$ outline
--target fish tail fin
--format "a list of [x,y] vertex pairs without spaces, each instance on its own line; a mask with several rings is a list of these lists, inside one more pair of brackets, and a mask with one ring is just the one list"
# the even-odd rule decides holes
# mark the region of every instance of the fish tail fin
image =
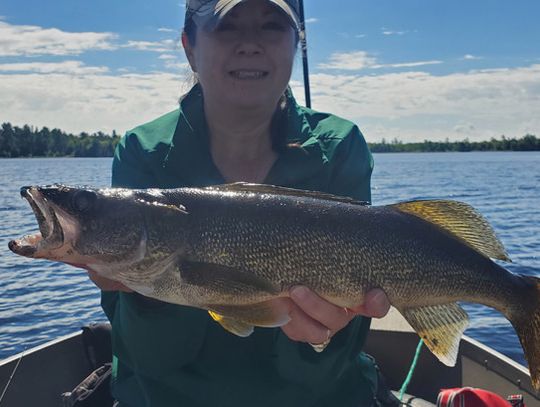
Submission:
[[528,287],[528,291],[529,295],[523,293],[524,300],[520,307],[514,310],[507,316],[516,331],[524,351],[525,356],[528,363],[531,376],[532,383],[536,391],[540,391],[540,278],[520,275],[519,276]]

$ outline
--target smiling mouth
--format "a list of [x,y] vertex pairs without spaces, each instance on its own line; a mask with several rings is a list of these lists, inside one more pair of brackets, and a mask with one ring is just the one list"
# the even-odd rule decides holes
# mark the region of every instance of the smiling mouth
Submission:
[[268,71],[258,70],[232,70],[234,71],[229,71],[229,75],[238,80],[259,80],[264,78],[268,76],[269,72]]
[[39,232],[31,235],[27,235],[21,238],[9,241],[9,249],[17,254],[28,257],[39,257],[42,250],[48,249],[48,250],[57,248],[63,245],[64,241],[64,235],[62,226],[52,206],[48,203],[46,199],[37,187],[23,187],[21,190],[21,196],[28,201],[30,205],[38,223]]

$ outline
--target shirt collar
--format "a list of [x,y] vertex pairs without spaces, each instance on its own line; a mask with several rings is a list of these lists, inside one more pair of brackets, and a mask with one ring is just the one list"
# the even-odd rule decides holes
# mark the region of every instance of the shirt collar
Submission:
[[[213,162],[210,152],[207,123],[205,119],[203,98],[201,86],[197,83],[180,101],[180,113],[170,148],[163,162],[163,167],[183,186],[205,186],[225,183],[224,179]],[[328,161],[320,146],[319,139],[315,136],[309,117],[314,113],[309,109],[299,106],[288,88],[286,94],[288,106],[287,143],[292,144],[297,144],[301,147],[292,147],[281,153],[267,176],[265,183],[292,187],[301,184],[320,173]]]

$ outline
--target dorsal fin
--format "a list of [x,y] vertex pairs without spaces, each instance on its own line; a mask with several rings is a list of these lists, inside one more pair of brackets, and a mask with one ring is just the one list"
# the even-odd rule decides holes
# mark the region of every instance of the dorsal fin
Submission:
[[502,244],[491,227],[486,219],[471,206],[462,202],[446,200],[415,200],[389,205],[400,211],[408,213],[421,218],[427,221],[437,225],[460,239],[474,249],[487,257],[511,262]]
[[204,188],[210,190],[254,193],[279,195],[327,200],[331,201],[354,204],[367,206],[371,204],[369,202],[359,201],[349,197],[339,196],[327,193],[316,191],[309,191],[290,188],[266,184],[259,184],[243,182],[235,182],[237,183],[224,184],[211,186]]

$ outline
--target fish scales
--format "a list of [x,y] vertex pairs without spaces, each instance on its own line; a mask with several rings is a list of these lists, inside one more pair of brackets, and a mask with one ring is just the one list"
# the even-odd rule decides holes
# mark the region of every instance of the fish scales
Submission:
[[[361,303],[363,291],[375,286],[384,288],[391,300],[422,304],[422,299],[436,304],[440,299],[455,300],[452,288],[460,287],[460,299],[471,301],[499,292],[507,273],[501,274],[501,279],[492,284],[493,279],[489,277],[494,264],[478,253],[449,235],[441,235],[434,226],[426,222],[420,224],[411,220],[409,215],[396,213],[387,208],[379,208],[324,201],[320,202],[309,198],[281,198],[277,204],[265,198],[245,193],[240,201],[236,195],[223,196],[212,193],[198,195],[198,205],[187,203],[187,207],[198,208],[191,212],[191,219],[188,256],[193,260],[245,270],[273,283],[274,287],[282,292],[297,284],[307,285],[324,296],[350,300],[343,306]],[[485,284],[476,287],[481,275],[486,275]],[[423,235],[424,239],[411,239],[415,234]],[[447,285],[441,279],[448,275],[454,278],[446,279]],[[422,287],[425,292],[418,292],[417,287]]]
[[[298,216],[294,216],[295,208],[305,207],[310,202],[301,202],[297,199],[288,202],[284,199],[277,205],[256,197],[247,197],[246,202],[235,205],[231,202],[225,202],[218,196],[216,201],[210,193],[207,204],[192,214],[194,224],[190,229],[191,256],[201,262],[218,263],[234,268],[240,268],[272,282],[276,288],[285,291],[293,285],[303,283],[326,293],[334,291],[335,286],[334,279],[341,277],[348,283],[345,288],[358,299],[360,289],[368,279],[357,273],[340,273],[340,271],[352,271],[361,259],[359,254],[352,249],[356,243],[347,226],[341,229],[335,228],[338,224],[333,217],[332,208],[323,207],[329,217],[320,217],[316,207],[309,207]],[[334,234],[328,232],[330,227],[338,232]],[[231,201],[238,200],[238,197],[232,197]],[[295,221],[291,222],[293,216]]]
[[289,308],[276,299],[288,296],[290,288],[296,285],[307,286],[332,303],[344,307],[353,307],[361,303],[366,291],[375,287],[383,289],[392,305],[398,309],[432,352],[446,365],[455,365],[460,338],[468,323],[467,313],[456,302],[467,301],[488,305],[500,311],[513,325],[523,346],[535,388],[540,389],[540,279],[511,273],[490,259],[509,260],[504,248],[485,219],[469,205],[449,200],[412,201],[383,206],[370,206],[350,199],[317,192],[296,190],[266,185],[239,183],[205,188],[181,188],[174,190],[93,189],[58,185],[23,187],[20,194],[29,201],[38,222],[40,233],[11,241],[8,245],[13,252],[29,257],[50,259],[83,267],[121,283],[146,296],[173,303],[207,309],[211,317],[232,333],[242,336],[250,335],[255,326],[266,327],[281,326],[289,322]]

